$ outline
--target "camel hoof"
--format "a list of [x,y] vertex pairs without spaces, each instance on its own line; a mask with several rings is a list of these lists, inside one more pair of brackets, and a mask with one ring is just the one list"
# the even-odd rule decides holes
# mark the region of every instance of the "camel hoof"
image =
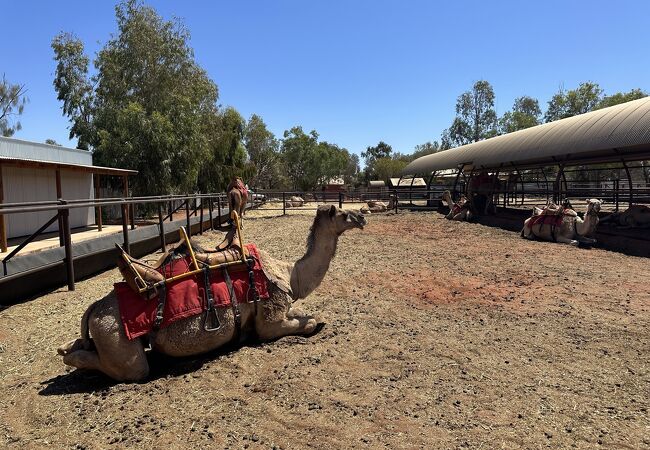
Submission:
[[325,328],[326,324],[325,322],[317,322],[315,326],[312,331],[309,332],[304,336],[309,337],[313,336],[319,333]]
[[84,349],[84,343],[82,339],[75,339],[57,348],[57,353],[61,356],[65,356],[78,350]]

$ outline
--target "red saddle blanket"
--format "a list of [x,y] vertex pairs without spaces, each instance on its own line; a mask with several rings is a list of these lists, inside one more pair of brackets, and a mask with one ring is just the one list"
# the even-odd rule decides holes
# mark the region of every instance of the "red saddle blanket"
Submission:
[[[207,309],[207,299],[205,293],[205,282],[203,272],[194,276],[171,283],[167,285],[163,319],[160,327],[163,328],[178,320],[200,314]],[[134,339],[150,332],[154,324],[158,302],[158,296],[148,300],[131,289],[125,281],[113,284],[118,300],[121,319],[128,339]],[[248,267],[243,265],[230,267],[229,272],[237,302],[241,303],[253,301],[249,283]],[[215,307],[229,307],[231,303],[227,285],[220,270],[213,270],[210,274],[210,287],[212,291]],[[253,266],[254,282],[260,300],[268,299],[269,295],[266,280],[259,257],[258,249],[252,244],[246,244],[246,248],[255,261]],[[159,270],[167,278],[185,273],[190,271],[191,260],[189,256],[173,261]]]
[[544,225],[548,225],[558,227],[562,225],[564,214],[553,215],[549,214],[541,214],[536,216],[531,217],[527,225],[528,228],[532,228],[535,224]]

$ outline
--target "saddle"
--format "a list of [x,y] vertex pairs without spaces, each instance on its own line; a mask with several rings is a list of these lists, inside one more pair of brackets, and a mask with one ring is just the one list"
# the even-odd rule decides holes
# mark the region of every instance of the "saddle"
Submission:
[[[158,295],[154,285],[165,280],[162,269],[173,260],[185,256],[188,251],[187,244],[182,243],[172,251],[165,251],[155,263],[150,264],[143,260],[137,259],[128,254],[117,242],[116,247],[121,254],[117,261],[118,269],[129,287],[136,292],[141,293],[148,299],[152,299]],[[239,240],[236,236],[236,228],[233,226],[224,239],[215,250],[206,250],[192,251],[197,261],[208,266],[213,266],[242,260],[242,248]]]

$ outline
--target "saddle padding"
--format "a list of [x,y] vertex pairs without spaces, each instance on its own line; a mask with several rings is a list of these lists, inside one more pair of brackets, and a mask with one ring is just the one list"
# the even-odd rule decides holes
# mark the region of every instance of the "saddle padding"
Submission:
[[[167,285],[163,318],[160,328],[168,326],[178,320],[200,314],[206,310],[207,302],[204,286],[204,274],[199,274]],[[132,339],[145,335],[151,332],[155,319],[159,296],[148,299],[132,290],[126,282],[115,283],[114,287],[118,300],[121,318],[127,338]],[[248,266],[242,265],[229,268],[229,272],[237,302],[241,303],[253,301],[249,283]],[[219,308],[230,307],[231,303],[227,285],[220,270],[215,270],[210,272],[210,285],[213,295],[215,306]],[[256,246],[252,244],[247,244],[246,248],[255,261],[253,268],[255,286],[260,300],[269,299],[267,282]],[[191,260],[189,256],[172,261],[169,265],[161,267],[161,273],[167,278],[190,271]]]

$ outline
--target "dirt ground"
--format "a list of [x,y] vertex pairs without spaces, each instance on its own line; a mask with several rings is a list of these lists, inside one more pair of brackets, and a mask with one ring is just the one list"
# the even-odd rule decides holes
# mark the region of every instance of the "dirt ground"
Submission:
[[[0,312],[0,447],[17,448],[467,448],[650,448],[650,311],[650,260],[596,249],[578,249],[558,244],[524,241],[515,233],[473,224],[448,222],[436,212],[370,216],[367,228],[342,235],[338,252],[321,287],[299,306],[310,312],[319,312],[326,326],[312,337],[290,337],[190,359],[172,359],[152,354],[153,373],[145,383],[118,384],[97,373],[67,370],[54,349],[79,334],[79,319],[90,302],[108,293],[120,276],[115,269],[78,283],[75,293],[62,289]],[[258,210],[245,220],[245,236],[276,257],[294,261],[303,254],[313,211],[295,211],[284,217]],[[198,239],[204,243],[220,241],[218,233],[206,233]]]

